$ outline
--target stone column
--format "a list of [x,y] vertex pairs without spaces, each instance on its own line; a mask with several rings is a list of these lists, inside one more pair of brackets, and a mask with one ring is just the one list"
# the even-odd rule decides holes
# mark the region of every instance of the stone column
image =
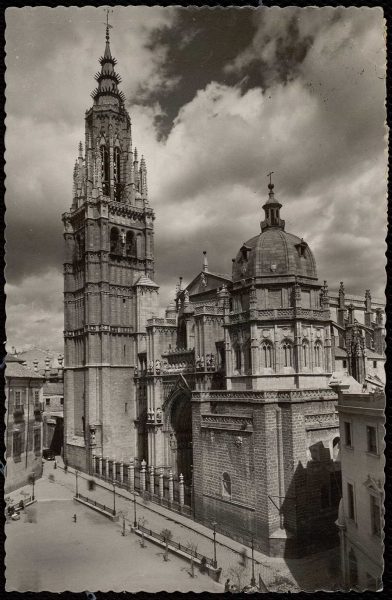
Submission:
[[155,485],[154,480],[154,467],[152,464],[149,469],[149,475],[150,491],[150,495],[153,495],[155,490],[154,489]]
[[123,461],[120,461],[120,484],[123,484],[123,480],[124,480],[123,476],[123,472],[124,466]]
[[96,458],[95,454],[92,454],[92,474],[94,475],[97,471],[96,462]]
[[100,477],[102,477],[102,460],[103,460],[101,456],[99,456],[98,459],[98,472]]
[[141,463],[140,480],[140,492],[142,493],[145,491],[146,487],[146,461],[143,459]]
[[174,499],[173,479],[173,475],[172,470],[170,470],[169,475],[169,502],[172,503]]
[[133,492],[135,488],[134,473],[134,460],[132,457],[129,462],[128,471],[128,481],[129,489],[132,493]]
[[164,474],[163,476],[164,471],[162,467],[159,470],[159,498],[162,499],[164,495]]
[[184,478],[182,474],[180,474],[179,477],[179,500],[180,506],[183,506],[184,504]]
[[105,462],[105,478],[108,479],[109,475],[109,459],[110,458],[106,457]]
[[112,480],[113,482],[116,481],[116,467],[117,463],[116,463],[115,459],[112,459]]

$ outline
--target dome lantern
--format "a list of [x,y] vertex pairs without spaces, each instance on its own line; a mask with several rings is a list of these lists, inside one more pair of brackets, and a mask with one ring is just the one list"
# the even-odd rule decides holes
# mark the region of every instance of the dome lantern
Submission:
[[268,228],[278,228],[284,230],[285,225],[285,221],[280,218],[280,209],[282,206],[279,201],[275,199],[274,192],[274,185],[271,180],[273,172],[270,172],[268,175],[270,179],[268,186],[269,190],[269,197],[266,203],[262,207],[265,212],[265,220],[261,222],[261,232]]

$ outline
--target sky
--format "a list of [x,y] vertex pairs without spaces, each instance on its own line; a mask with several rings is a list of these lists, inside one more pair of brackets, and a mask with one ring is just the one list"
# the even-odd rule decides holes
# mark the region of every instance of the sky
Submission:
[[[307,240],[315,256],[319,279],[328,281],[330,290],[336,290],[343,279],[347,293],[362,295],[370,287],[373,296],[383,299],[385,284],[386,188],[385,29],[381,8],[322,8],[196,9],[139,7],[115,7],[110,15],[112,48],[131,120],[134,143],[146,159],[150,202],[155,211],[155,280],[159,285],[162,308],[171,300],[179,276],[189,283],[201,269],[203,249],[207,251],[210,271],[231,273],[231,260],[245,241],[259,233],[267,191],[267,172],[274,171],[275,190],[288,231]],[[63,346],[63,242],[61,214],[70,209],[72,198],[72,175],[79,141],[84,139],[84,113],[91,105],[99,57],[104,53],[106,15],[103,7],[27,7],[6,9],[6,158],[7,345],[20,349],[33,345],[60,351]]]

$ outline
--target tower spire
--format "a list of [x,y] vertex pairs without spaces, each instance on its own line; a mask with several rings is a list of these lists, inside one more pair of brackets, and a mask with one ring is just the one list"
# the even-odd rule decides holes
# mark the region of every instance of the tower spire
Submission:
[[262,207],[265,213],[265,220],[261,222],[261,230],[263,231],[268,228],[275,228],[284,229],[285,221],[280,218],[280,209],[282,206],[280,202],[275,198],[274,191],[274,185],[272,182],[272,175],[275,173],[272,171],[268,173],[269,181],[268,187],[269,191],[268,198],[267,202]]
[[121,81],[121,77],[115,72],[114,67],[117,63],[116,59],[112,57],[110,45],[110,34],[109,30],[114,27],[109,24],[109,12],[113,12],[106,8],[106,41],[104,55],[99,60],[101,67],[101,71],[96,73],[95,78],[98,83],[97,88],[93,91],[91,95],[96,104],[107,104],[113,102],[122,105],[125,100],[124,94],[118,90],[118,86]]

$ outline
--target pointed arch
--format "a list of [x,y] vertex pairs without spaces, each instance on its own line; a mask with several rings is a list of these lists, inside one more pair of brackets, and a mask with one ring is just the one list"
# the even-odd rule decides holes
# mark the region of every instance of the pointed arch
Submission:
[[238,374],[240,374],[242,370],[242,353],[241,348],[239,343],[237,343],[233,346],[234,356],[234,367]]
[[263,340],[261,344],[261,366],[263,369],[266,368],[272,368],[273,364],[273,346],[271,341],[269,340]]
[[317,340],[314,345],[314,366],[318,368],[322,366],[322,350],[323,350],[321,341]]
[[287,339],[286,339],[282,341],[282,345],[281,346],[283,354],[283,366],[286,367],[292,367],[293,365],[293,344],[291,340]]
[[249,340],[244,344],[243,348],[244,360],[244,365],[245,373],[250,373],[252,370],[252,356],[251,341]]
[[133,231],[128,231],[126,234],[126,254],[129,256],[135,256],[136,254],[136,242],[135,235]]
[[119,242],[119,232],[118,228],[114,227],[112,227],[110,233],[110,252],[115,254],[118,250]]
[[108,195],[109,191],[110,179],[110,166],[109,151],[105,141],[102,136],[100,144],[101,166],[101,173],[102,189],[104,194]]

